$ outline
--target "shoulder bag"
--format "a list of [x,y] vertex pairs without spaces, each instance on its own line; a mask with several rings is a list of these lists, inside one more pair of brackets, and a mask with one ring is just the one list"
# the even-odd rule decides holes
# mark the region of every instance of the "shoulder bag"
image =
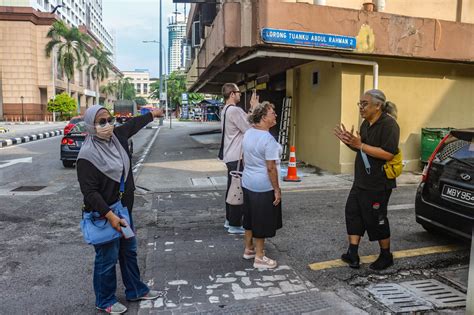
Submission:
[[238,162],[237,169],[236,171],[232,171],[230,172],[231,178],[231,182],[227,196],[226,201],[229,205],[241,205],[244,203],[243,196],[242,183],[241,185],[242,172],[238,171],[240,170],[240,164],[242,160],[242,152],[241,150],[240,158]]
[[[80,225],[85,242],[91,245],[100,245],[108,243],[119,238],[123,235],[113,228],[109,221],[105,217],[101,216],[98,211],[85,212],[83,209],[82,214],[82,219]],[[126,220],[130,225],[130,218],[128,209],[124,207],[121,201],[125,188],[124,177],[122,174],[120,185],[120,196],[118,201],[110,206],[110,209],[118,216]]]

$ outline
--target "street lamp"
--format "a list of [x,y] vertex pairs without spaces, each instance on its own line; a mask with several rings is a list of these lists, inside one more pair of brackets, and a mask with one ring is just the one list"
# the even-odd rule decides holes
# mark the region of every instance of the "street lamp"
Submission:
[[[159,56],[160,54],[159,67],[159,79],[160,77],[159,93],[160,105],[162,105],[162,98],[161,98],[163,91],[163,76],[166,81],[166,75],[167,74],[163,75],[162,70],[162,60],[163,55],[164,55],[166,60],[165,48],[163,44],[156,40],[144,40],[141,42],[146,43],[150,43],[159,44],[160,46],[160,51]],[[168,115],[168,103],[166,98],[165,101],[165,117],[169,116]],[[165,69],[166,67],[166,61],[165,59]]]
[[20,96],[22,107],[21,106],[22,110],[22,122],[24,122],[24,97],[22,96]]

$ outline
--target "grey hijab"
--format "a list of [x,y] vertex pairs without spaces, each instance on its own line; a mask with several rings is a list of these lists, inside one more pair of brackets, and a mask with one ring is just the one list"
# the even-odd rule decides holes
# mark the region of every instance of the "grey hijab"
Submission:
[[130,160],[128,155],[116,136],[113,133],[110,141],[108,141],[101,139],[96,136],[95,122],[95,118],[100,109],[106,109],[100,105],[94,105],[86,110],[84,120],[88,134],[80,151],[77,159],[84,159],[90,162],[99,170],[108,177],[116,182],[120,183],[122,174],[124,173],[124,181],[126,181],[130,168]]

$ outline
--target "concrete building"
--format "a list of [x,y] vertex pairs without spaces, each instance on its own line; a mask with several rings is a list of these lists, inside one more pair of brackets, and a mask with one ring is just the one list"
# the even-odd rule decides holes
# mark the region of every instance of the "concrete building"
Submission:
[[176,12],[168,16],[168,38],[169,42],[168,47],[168,73],[170,74],[175,71],[184,70],[185,61],[188,51],[185,44],[186,34],[186,16],[182,13]]
[[159,104],[159,100],[151,97],[151,84],[159,80],[151,77],[148,69],[136,69],[133,71],[122,71],[124,78],[130,78],[135,88],[137,98],[138,97],[142,97],[147,99],[148,103],[156,105]]
[[[46,111],[47,103],[55,95],[67,90],[67,83],[66,78],[58,68],[54,58],[46,58],[45,47],[48,40],[46,35],[52,24],[59,18],[51,13],[40,12],[30,7],[10,7],[0,6],[0,73],[0,119],[9,120],[19,120],[22,115],[28,120],[51,120],[51,114]],[[83,69],[77,70],[70,83],[71,96],[77,100],[80,112],[84,112],[87,107],[95,103],[96,93],[96,83],[86,72],[87,65]],[[85,26],[81,26],[80,30],[90,35],[93,40],[91,45],[87,48],[89,52],[99,41]],[[114,96],[101,94],[100,102],[105,104],[114,102]],[[113,80],[121,76],[120,71],[115,67],[109,74],[108,80]],[[89,58],[90,63],[94,62],[94,58]]]
[[400,145],[407,163],[406,170],[420,169],[420,136],[422,127],[474,127],[474,1],[470,0],[423,1],[416,4],[409,0],[378,0],[372,5],[363,0],[292,1],[288,0],[244,0],[240,1],[223,1],[219,4],[192,4],[187,25],[187,40],[195,39],[191,65],[187,70],[189,90],[194,92],[219,93],[224,82],[237,82],[248,99],[250,90],[257,86],[261,100],[272,100],[277,107],[277,114],[281,113],[283,99],[291,98],[292,104],[289,142],[297,147],[297,159],[336,173],[349,173],[353,171],[354,153],[333,136],[333,128],[341,122],[358,127],[361,121],[356,104],[363,91],[376,87],[384,91],[389,100],[397,104],[399,112],[398,122],[401,128]]
[[93,36],[98,39],[110,53],[114,54],[114,40],[111,34],[103,24],[102,5],[102,0],[0,0],[0,6],[30,7],[41,12],[52,12],[55,7],[62,4],[62,7],[58,8],[56,13],[59,18],[71,26],[79,27],[81,25],[85,25]]

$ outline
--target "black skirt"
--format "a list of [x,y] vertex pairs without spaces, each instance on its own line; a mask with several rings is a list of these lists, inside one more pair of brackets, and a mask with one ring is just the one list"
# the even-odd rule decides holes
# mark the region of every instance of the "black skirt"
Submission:
[[243,188],[244,198],[244,210],[243,227],[247,230],[252,230],[253,237],[258,238],[265,238],[274,237],[278,229],[282,228],[282,217],[281,202],[276,206],[273,205],[274,199],[274,191],[262,192],[254,192],[247,189]]

